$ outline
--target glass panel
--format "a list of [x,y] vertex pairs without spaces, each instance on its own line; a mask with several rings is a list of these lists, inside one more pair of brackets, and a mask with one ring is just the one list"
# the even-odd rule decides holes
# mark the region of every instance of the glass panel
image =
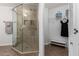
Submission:
[[17,24],[16,22],[17,18],[16,14],[17,16],[16,12],[12,12],[13,16],[12,14],[13,24],[13,33],[12,42],[14,47],[16,43],[17,32],[16,28],[17,29],[16,23]]
[[18,50],[22,52],[37,52],[39,48],[39,42],[38,33],[39,35],[38,30],[38,15],[37,17],[38,9],[38,4],[34,4],[36,3],[32,4],[31,3],[29,4],[24,4],[20,5],[17,7],[16,7],[14,11],[16,12],[13,12],[13,22],[16,22],[14,23],[13,24],[13,47]]
[[[15,48],[21,51],[22,51],[22,47],[23,43],[22,40],[23,42],[22,37],[22,26],[23,14],[22,16],[23,11],[22,13],[23,9],[22,10],[23,6],[22,4],[21,6],[20,6],[15,9],[16,17],[16,23],[17,29],[16,27],[17,33],[16,38],[16,42],[14,46]],[[15,27],[14,26],[14,28],[15,28]],[[13,40],[14,40],[14,39],[13,38]]]
[[[24,4],[23,11],[23,28],[24,26],[23,31],[23,49],[24,53],[26,51],[37,51],[38,47],[38,43],[39,45],[38,40],[38,33],[37,30],[38,32],[37,28],[38,24],[37,19],[37,12],[38,8],[37,10],[36,6],[32,6],[34,5],[30,6],[26,4]],[[28,6],[29,6],[29,7],[28,8]]]

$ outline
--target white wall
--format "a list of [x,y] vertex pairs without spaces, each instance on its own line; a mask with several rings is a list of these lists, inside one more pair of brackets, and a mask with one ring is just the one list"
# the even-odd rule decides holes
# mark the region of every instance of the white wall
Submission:
[[0,46],[9,45],[13,44],[12,43],[12,35],[9,34],[9,35],[5,33],[5,23],[2,21],[12,21],[12,14],[11,7],[6,7],[8,6],[4,7],[6,6],[0,6]]
[[61,25],[60,20],[57,20],[55,14],[56,16],[57,11],[61,11],[63,14],[63,16],[65,16],[65,12],[67,8],[68,10],[68,5],[61,5],[61,6],[53,8],[54,7],[49,8],[45,8],[44,15],[44,34],[45,44],[47,44],[51,42],[49,41],[61,42],[59,43],[64,43],[68,40],[62,37],[61,36]]
[[44,10],[46,10],[44,8],[45,4],[44,3],[40,3],[39,6],[38,10],[38,14],[39,18],[38,16],[39,28],[39,55],[42,56],[44,55],[44,26],[43,28],[44,23],[43,25],[44,21],[43,22],[44,16],[43,18],[44,14]]
[[60,20],[62,19],[56,19],[56,16],[55,16],[57,12],[57,11],[61,11],[63,14],[63,18],[65,16],[65,12],[68,8],[68,6],[66,5],[62,5],[64,6],[61,6],[54,8],[49,9],[49,14],[48,18],[49,22],[49,37],[50,41],[53,41],[61,43],[65,43],[67,39],[65,39],[65,38],[61,36],[61,25]]
[[44,13],[44,21],[43,19],[44,23],[43,21],[44,31],[44,38],[45,42],[44,40],[45,44],[45,45],[49,44],[50,41],[49,40],[48,32],[49,34],[48,29],[48,8],[45,8]]

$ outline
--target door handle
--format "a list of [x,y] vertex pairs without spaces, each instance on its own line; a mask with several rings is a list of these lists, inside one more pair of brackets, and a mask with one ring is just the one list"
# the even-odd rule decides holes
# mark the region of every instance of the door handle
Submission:
[[76,29],[74,29],[74,34],[77,34],[78,32],[78,30]]

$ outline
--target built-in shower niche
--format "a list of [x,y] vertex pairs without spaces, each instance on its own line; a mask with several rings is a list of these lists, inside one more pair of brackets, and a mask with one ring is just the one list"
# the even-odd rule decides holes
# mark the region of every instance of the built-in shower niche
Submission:
[[[27,54],[28,55],[30,53],[37,55],[39,50],[39,42],[38,33],[39,35],[38,30],[38,15],[37,17],[38,11],[38,4],[34,3],[30,3],[28,4],[22,4],[13,9],[13,21],[17,22],[15,23],[13,23],[13,48],[12,46],[13,50],[14,50],[19,53],[22,54]],[[17,18],[14,18],[15,17]]]

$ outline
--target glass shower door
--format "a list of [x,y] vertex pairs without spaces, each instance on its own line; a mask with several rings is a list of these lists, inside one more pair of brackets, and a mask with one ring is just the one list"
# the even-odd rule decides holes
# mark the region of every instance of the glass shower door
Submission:
[[[23,5],[18,6],[16,9],[15,7],[14,13],[16,13],[16,21],[15,19],[16,25],[16,29],[15,28],[14,23],[13,26],[14,26],[13,29],[15,29],[14,31],[13,33],[15,33],[15,30],[16,30],[16,40],[15,45],[14,43],[13,47],[22,52],[23,50],[23,34],[22,30],[23,20]],[[13,38],[13,40],[14,40],[14,39]]]
[[[39,35],[38,30],[38,15],[37,17],[38,11],[38,7],[37,9],[38,5],[37,7],[38,4],[33,4],[29,3],[31,4],[22,4],[16,7],[15,9],[16,17],[15,22],[16,20],[16,25],[15,27],[13,23],[13,29],[16,29],[12,31],[14,32],[12,33],[16,33],[16,35],[12,34],[14,35],[12,36],[16,38],[13,38],[13,47],[18,50],[23,54],[24,53],[34,53],[38,52],[39,48],[39,39],[38,35],[39,37],[38,33]],[[14,22],[14,17],[13,20]],[[15,41],[17,42],[14,42]]]
[[38,34],[37,30],[38,32],[37,27],[38,26],[37,19],[37,10],[39,9],[35,9],[28,7],[26,7],[28,6],[24,4],[23,9],[23,52],[30,51],[28,52],[33,51],[34,52],[35,51],[36,52],[37,51],[39,47],[38,46],[39,43],[37,42],[39,41],[38,38]]

